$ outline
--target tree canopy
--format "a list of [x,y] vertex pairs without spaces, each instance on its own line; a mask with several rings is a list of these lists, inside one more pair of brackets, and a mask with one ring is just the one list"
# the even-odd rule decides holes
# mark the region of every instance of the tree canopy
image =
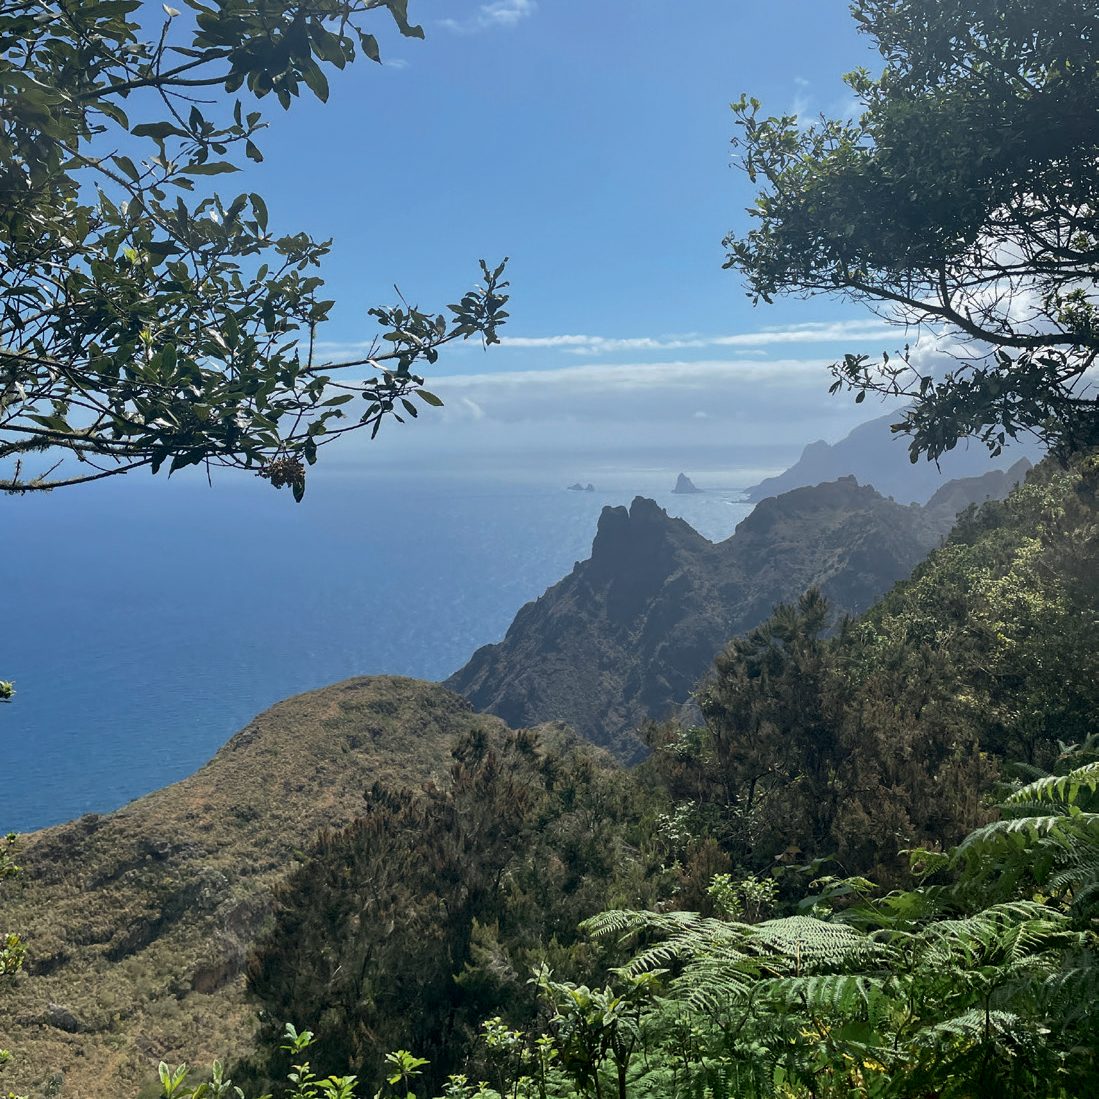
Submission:
[[438,405],[418,372],[450,342],[475,336],[491,344],[506,315],[503,266],[482,266],[483,282],[440,312],[404,303],[369,310],[380,329],[371,349],[354,362],[327,362],[316,352],[316,335],[333,306],[316,271],[331,244],[300,232],[276,233],[260,193],[223,196],[211,188],[213,178],[238,171],[243,158],[262,161],[258,134],[266,125],[250,101],[272,97],[285,109],[306,89],[322,101],[328,98],[327,68],[342,69],[361,55],[378,62],[381,15],[407,37],[423,37],[400,0],[183,0],[179,9],[132,0],[17,0],[0,10],[0,487],[10,492],[46,490],[147,467],[155,473],[199,464],[248,468],[300,499],[319,446],[347,432],[418,414],[412,398]]
[[805,123],[794,114],[764,118],[759,101],[745,96],[736,106],[742,167],[761,186],[749,231],[727,237],[727,266],[743,272],[753,299],[766,302],[781,294],[834,295],[870,303],[899,324],[938,326],[967,345],[951,370],[937,376],[906,347],[897,358],[848,355],[833,367],[836,390],[873,391],[914,398],[897,429],[911,434],[911,456],[935,458],[965,436],[977,436],[996,452],[1008,438],[1029,431],[1065,454],[1099,443],[1099,405],[1089,373],[1099,352],[1099,169],[1099,12],[1090,0],[855,0],[851,10],[862,31],[875,40],[885,63],[877,80],[863,69],[845,76],[859,106],[855,117]]

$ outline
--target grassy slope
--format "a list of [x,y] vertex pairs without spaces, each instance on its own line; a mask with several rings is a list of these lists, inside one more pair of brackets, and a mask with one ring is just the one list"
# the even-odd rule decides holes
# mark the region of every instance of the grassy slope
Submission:
[[471,728],[499,731],[504,727],[495,717],[472,714],[464,701],[433,685],[402,678],[355,679],[284,701],[257,717],[196,774],[108,815],[87,817],[25,837],[19,859],[26,873],[1,896],[0,927],[24,930],[29,944],[28,970],[0,994],[0,1040],[18,1059],[2,1078],[6,1089],[84,1098],[135,1093],[161,1058],[198,1063],[242,1049],[252,1029],[252,1010],[245,1000],[240,966],[272,892],[320,827],[344,825],[357,815],[364,789],[376,782],[400,789],[445,776],[451,743]]

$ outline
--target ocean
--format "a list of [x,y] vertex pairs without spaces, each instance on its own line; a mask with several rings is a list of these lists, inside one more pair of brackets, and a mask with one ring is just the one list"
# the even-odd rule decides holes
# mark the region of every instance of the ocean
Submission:
[[282,698],[360,674],[398,674],[438,681],[459,668],[479,646],[500,639],[518,609],[588,556],[602,506],[628,504],[635,495],[647,495],[715,541],[728,536],[748,511],[740,490],[782,465],[772,462],[690,475],[706,490],[698,496],[673,496],[676,469],[610,468],[589,471],[593,493],[566,491],[574,476],[512,474],[508,477],[342,472],[315,476],[302,505],[250,477],[221,476],[211,488],[199,480],[126,478],[38,497],[3,498],[0,505],[0,678],[15,680],[16,701],[0,708],[0,830],[25,831],[115,807],[191,773],[257,713]]

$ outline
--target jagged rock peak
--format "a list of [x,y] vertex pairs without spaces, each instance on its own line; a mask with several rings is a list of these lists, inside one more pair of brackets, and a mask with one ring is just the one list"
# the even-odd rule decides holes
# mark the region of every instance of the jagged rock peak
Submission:
[[629,514],[632,521],[637,522],[647,522],[663,520],[672,521],[665,510],[658,505],[654,500],[640,496],[636,496],[630,505]]
[[659,545],[687,545],[701,547],[710,545],[707,539],[682,519],[672,517],[652,499],[638,495],[629,506],[604,507],[599,519],[591,555],[592,562],[630,558],[652,552]]
[[676,484],[672,491],[676,494],[694,494],[702,492],[691,480],[686,474],[681,472],[678,476]]
[[628,509],[623,506],[612,506],[608,505],[603,507],[598,520],[596,534],[593,545],[593,555],[601,543],[613,538],[621,531],[628,527],[630,517]]
[[1007,492],[1007,485],[962,484],[939,509],[900,505],[849,475],[834,481],[800,488],[760,502],[729,538],[716,545],[647,498],[603,511],[591,557],[537,600],[521,608],[502,642],[482,647],[446,684],[475,704],[520,728],[550,719],[565,720],[583,735],[629,762],[643,757],[645,748],[636,732],[647,720],[659,720],[684,703],[727,640],[764,622],[776,604],[797,599],[808,587],[819,586],[838,612],[860,613],[899,579],[903,578],[950,529],[955,512],[973,500]]

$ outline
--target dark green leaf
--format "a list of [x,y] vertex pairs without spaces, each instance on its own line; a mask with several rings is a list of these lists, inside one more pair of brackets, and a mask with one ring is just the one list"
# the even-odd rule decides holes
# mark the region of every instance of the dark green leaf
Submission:
[[188,175],[213,175],[229,173],[239,171],[238,167],[228,162],[209,162],[202,164],[192,164],[180,169]]

